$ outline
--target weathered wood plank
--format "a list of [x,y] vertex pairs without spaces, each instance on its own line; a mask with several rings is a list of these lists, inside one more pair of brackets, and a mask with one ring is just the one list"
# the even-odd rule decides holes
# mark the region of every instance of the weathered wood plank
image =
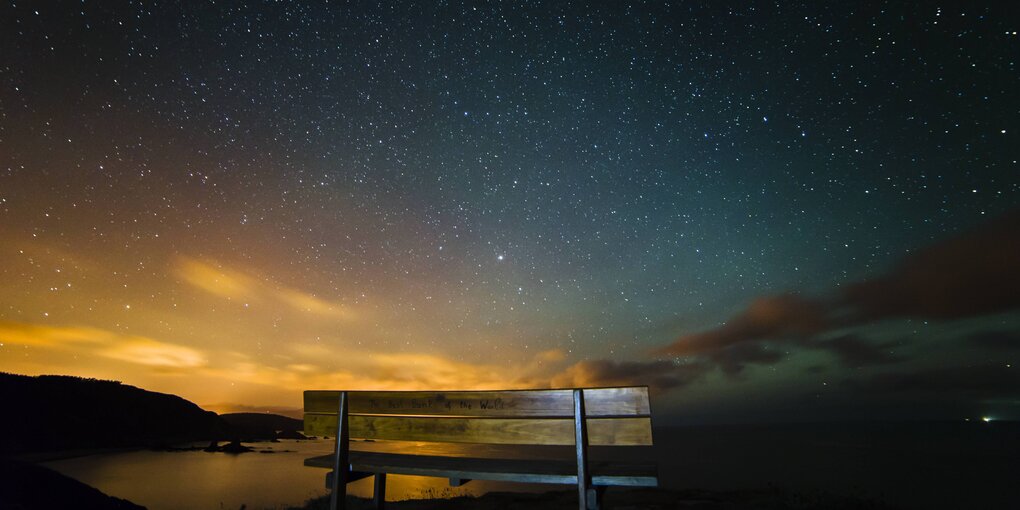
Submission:
[[[438,477],[443,478],[540,483],[577,484],[576,464],[570,461],[470,458],[458,458],[357,451],[351,451],[351,468],[356,472],[373,472]],[[593,486],[638,486],[653,487],[658,485],[657,468],[651,464],[639,464],[599,461],[591,461],[589,465]],[[332,462],[332,455],[305,459],[305,466],[329,468]]]
[[[351,438],[414,441],[469,443],[552,445],[573,445],[575,440],[574,418],[489,418],[378,416],[350,415],[349,420]],[[604,446],[652,445],[651,420],[647,417],[629,417],[625,418],[588,418],[587,423],[589,444]],[[309,435],[319,436],[335,434],[337,423],[336,415],[305,413],[304,432]]]
[[[465,391],[436,392],[432,391],[350,391],[350,414],[432,415],[463,416],[564,417],[573,416],[573,395],[570,389],[549,390]],[[651,415],[647,387],[639,387],[599,388],[584,389],[587,416],[614,416]],[[316,391],[304,391],[304,412],[322,414],[335,413],[339,391]]]

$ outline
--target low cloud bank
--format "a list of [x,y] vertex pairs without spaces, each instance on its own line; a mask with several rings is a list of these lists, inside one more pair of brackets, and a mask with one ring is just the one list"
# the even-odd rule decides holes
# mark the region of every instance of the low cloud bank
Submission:
[[846,365],[864,365],[888,363],[899,360],[881,346],[853,336],[844,336],[829,340],[817,340],[820,336],[845,328],[864,325],[882,320],[914,318],[936,320],[956,320],[1020,309],[1020,211],[1014,211],[973,230],[914,252],[885,274],[837,289],[829,299],[812,298],[791,294],[759,297],[747,308],[718,328],[683,336],[655,352],[667,356],[701,356],[710,359],[728,373],[738,372],[748,363],[772,363],[780,359],[768,352],[769,346],[793,345],[831,352]]
[[[884,274],[838,288],[821,298],[790,293],[760,297],[719,327],[683,336],[652,352],[654,356],[673,358],[674,362],[662,360],[626,362],[604,360],[584,361],[570,367],[554,381],[566,385],[591,385],[648,384],[661,390],[683,387],[716,368],[734,377],[751,364],[771,365],[780,362],[790,348],[829,352],[843,367],[878,367],[888,365],[895,368],[850,386],[862,391],[902,391],[922,389],[934,392],[962,388],[954,381],[967,380],[965,386],[988,395],[1018,395],[1017,370],[995,365],[996,371],[980,367],[950,368],[939,370],[913,368],[900,363],[907,360],[894,352],[892,343],[872,341],[846,331],[882,321],[902,319],[959,320],[1020,310],[1020,210],[1015,210],[966,232],[910,253]],[[1020,332],[993,331],[972,336],[969,345],[998,350],[1020,348]]]

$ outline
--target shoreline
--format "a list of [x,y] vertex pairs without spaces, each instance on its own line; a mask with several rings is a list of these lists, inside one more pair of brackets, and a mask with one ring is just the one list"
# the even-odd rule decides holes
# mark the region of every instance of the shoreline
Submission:
[[18,461],[33,463],[42,463],[90,456],[94,455],[120,453],[144,450],[148,449],[145,447],[118,447],[116,448],[94,448],[50,451],[22,453],[8,456],[7,458]]

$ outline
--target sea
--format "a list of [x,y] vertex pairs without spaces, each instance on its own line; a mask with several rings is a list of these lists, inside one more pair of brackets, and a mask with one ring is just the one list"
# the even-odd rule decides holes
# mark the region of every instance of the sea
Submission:
[[[940,422],[936,423],[878,423],[661,427],[654,429],[654,446],[631,448],[595,448],[592,457],[658,463],[661,487],[672,489],[698,489],[723,491],[776,488],[809,495],[820,494],[860,498],[908,509],[949,508],[1020,509],[1020,422]],[[240,454],[210,453],[199,451],[121,451],[50,461],[43,464],[107,493],[156,510],[189,509],[278,509],[302,505],[306,500],[326,494],[324,469],[303,466],[304,458],[331,453],[334,444],[329,440],[285,441],[248,444],[257,452]],[[451,488],[446,479],[390,475],[387,480],[387,500],[442,498],[498,491],[542,492],[570,487],[477,481]],[[461,456],[532,456],[572,459],[572,448],[530,448],[381,441],[352,443],[353,449]],[[370,498],[373,481],[369,478],[350,484],[348,493]]]

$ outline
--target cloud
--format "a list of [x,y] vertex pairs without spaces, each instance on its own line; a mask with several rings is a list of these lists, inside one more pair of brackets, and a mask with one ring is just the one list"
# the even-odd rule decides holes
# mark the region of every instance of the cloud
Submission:
[[750,341],[774,338],[793,337],[801,338],[817,334],[826,328],[826,309],[821,304],[794,294],[783,295],[762,297],[753,301],[749,307],[722,326],[705,332],[683,336],[671,344],[658,350],[661,354],[675,356],[687,356],[717,353]]
[[111,347],[102,350],[98,353],[109,358],[150,366],[165,368],[193,368],[205,365],[207,361],[204,355],[201,351],[188,347],[158,341],[143,337],[131,336],[118,339]]
[[278,288],[275,293],[275,297],[295,310],[312,314],[328,317],[332,317],[340,319],[351,319],[354,315],[352,311],[346,306],[321,299],[315,296],[291,289],[283,288]]
[[771,345],[764,342],[749,342],[732,345],[708,354],[707,357],[728,375],[737,375],[749,364],[755,363],[762,364],[773,364],[783,360],[784,354],[775,345]]
[[844,334],[835,338],[825,338],[846,328],[862,326],[882,320],[911,318],[953,320],[1004,312],[1020,308],[1020,233],[1020,209],[955,237],[939,242],[910,254],[885,274],[834,290],[832,298],[820,299],[791,294],[758,297],[744,310],[719,327],[681,337],[653,353],[660,355],[706,360],[730,374],[738,374],[748,363],[771,364],[783,359],[779,349],[790,346],[831,352],[845,367],[893,363],[903,360],[891,353],[890,345]]
[[199,261],[191,258],[182,257],[177,260],[177,273],[188,283],[195,287],[217,296],[240,301],[247,299],[254,299],[258,283],[255,279],[241,273],[223,268],[213,264]]
[[808,339],[826,330],[828,323],[825,306],[821,303],[792,294],[758,298],[745,310],[720,327],[703,332],[682,336],[672,343],[653,352],[659,355],[688,358],[693,357],[709,361],[731,375],[739,374],[749,363],[773,364],[781,360],[784,354],[775,345],[782,343],[803,343]]
[[569,367],[561,373],[552,377],[551,387],[582,387],[646,385],[656,391],[662,391],[685,386],[702,376],[708,367],[704,364],[679,364],[669,361],[632,361],[589,360],[579,362]]
[[354,311],[347,305],[322,299],[312,294],[288,287],[274,284],[249,274],[226,268],[216,262],[206,262],[186,257],[178,257],[175,267],[177,273],[187,284],[213,295],[237,302],[276,305],[282,304],[296,311],[312,315],[349,321],[355,317]]
[[822,340],[808,344],[808,346],[833,352],[844,366],[852,367],[900,362],[903,359],[891,353],[891,343],[876,343],[867,341],[855,335],[847,334],[832,339]]
[[293,372],[306,373],[310,373],[318,371],[320,367],[310,364],[290,364],[286,366],[287,370]]
[[197,373],[205,376],[229,381],[260,385],[295,392],[312,389],[384,390],[432,390],[538,388],[550,387],[552,375],[561,370],[565,357],[561,351],[544,351],[527,360],[516,364],[468,362],[437,354],[416,352],[387,353],[358,349],[336,347],[315,343],[299,343],[291,346],[288,354],[277,358],[283,362],[277,367],[240,353],[225,354],[209,366],[201,368]]
[[854,321],[868,321],[885,318],[908,317],[935,319],[956,319],[991,314],[1020,308],[1020,209],[1016,210],[963,234],[920,250],[906,257],[886,275],[851,285],[841,292],[842,304],[850,309]]
[[124,335],[96,328],[81,326],[56,326],[0,321],[0,342],[11,344],[62,350],[70,350],[80,353],[94,355],[131,363],[164,368],[191,368],[204,365],[206,361],[204,354],[199,350],[176,344],[164,342],[142,336]]
[[561,349],[549,349],[551,350],[542,351],[534,357],[537,363],[554,363],[561,362],[567,359],[567,353]]
[[534,369],[528,367],[538,367],[537,359],[546,359],[549,353],[545,352],[521,366],[511,365],[466,362],[432,354],[414,353],[376,354],[368,356],[363,365],[357,373],[379,389],[504,389],[508,387],[539,387],[548,385],[548,378],[536,374]]
[[[584,361],[566,366],[566,354],[559,350],[541,351],[530,359],[517,364],[467,362],[440,355],[419,352],[382,354],[374,352],[329,347],[319,344],[297,344],[291,347],[291,363],[279,368],[257,363],[245,358],[202,370],[203,375],[296,391],[312,389],[385,390],[420,390],[507,389],[647,385],[655,392],[684,386],[696,380],[709,368],[707,364],[680,364],[669,361],[620,361],[598,360]],[[324,360],[342,360],[341,368],[330,368]],[[303,363],[308,359],[317,359],[320,363]]]
[[0,321],[0,342],[13,344],[39,347],[62,348],[92,344],[108,343],[115,339],[116,335],[110,332],[95,328],[80,326],[56,326],[42,325],[9,321]]
[[[557,349],[538,352],[531,358],[512,364],[463,361],[437,354],[416,352],[383,354],[373,351],[336,347],[321,343],[305,342],[292,344],[284,355],[264,360],[243,353],[226,351],[214,353],[144,337],[123,335],[95,328],[81,327],[58,327],[0,321],[0,342],[70,349],[79,354],[89,354],[162,371],[183,369],[195,376],[174,391],[185,394],[193,392],[195,384],[209,385],[211,381],[248,384],[294,395],[305,389],[396,390],[434,390],[536,388],[648,384],[654,390],[665,390],[686,385],[701,375],[708,367],[703,364],[679,365],[669,361],[636,362],[586,361],[570,365],[566,352]],[[223,405],[220,410],[240,408]],[[278,360],[278,367],[266,362]]]

